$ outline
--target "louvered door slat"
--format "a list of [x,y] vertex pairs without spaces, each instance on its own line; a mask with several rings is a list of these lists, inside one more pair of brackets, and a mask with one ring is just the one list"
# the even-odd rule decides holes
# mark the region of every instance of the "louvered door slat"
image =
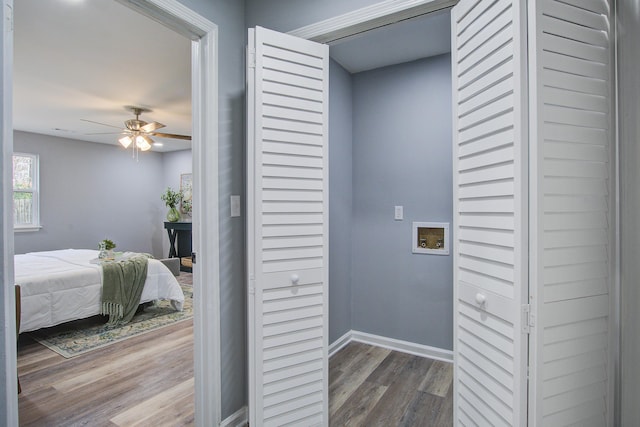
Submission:
[[569,127],[558,123],[545,123],[544,129],[542,129],[542,136],[544,140],[568,142],[573,142],[581,144],[591,144],[605,146],[608,145],[602,142],[607,140],[607,129]]
[[478,258],[482,257],[487,260],[503,263],[505,261],[513,262],[513,251],[509,249],[489,246],[467,242],[461,242],[458,247],[460,254]]
[[269,105],[265,105],[263,109],[263,113],[265,117],[275,117],[282,119],[292,120],[316,124],[322,124],[322,114],[319,112],[315,112],[303,111],[298,108]]
[[512,144],[514,140],[514,132],[512,127],[507,127],[485,137],[474,140],[473,142],[459,145],[459,156],[464,157],[500,147]]
[[526,206],[526,128],[522,123],[523,104],[526,93],[520,50],[526,46],[523,36],[525,21],[521,1],[501,0],[494,2],[462,0],[452,10],[454,122],[454,270],[455,351],[456,357],[455,382],[454,423],[462,425],[523,425],[526,421],[526,343],[521,328],[521,305],[526,296]]
[[607,49],[574,40],[564,38],[556,35],[543,33],[538,41],[545,44],[547,51],[577,58],[585,61],[589,61],[602,64],[607,63],[608,59]]
[[249,68],[248,119],[248,246],[250,390],[250,423],[259,426],[304,425],[328,425],[327,314],[327,122],[328,48],[322,45],[257,27],[249,33],[250,49],[255,52],[255,67]]
[[[596,367],[600,364],[601,352],[588,352],[571,360],[563,359],[548,363],[548,368],[545,372],[545,380],[562,377],[564,374],[580,372],[584,370]],[[557,410],[559,406],[550,404],[551,408],[545,408],[545,411],[553,412]],[[606,322],[601,322],[601,325],[594,325],[594,329],[600,327],[605,326],[600,332],[604,332],[606,329]],[[596,329],[597,332],[600,329]],[[593,332],[588,333],[592,334]]]
[[589,94],[575,92],[557,88],[544,88],[544,97],[551,103],[558,106],[604,113],[609,113],[609,105],[606,98]]
[[555,17],[548,16],[544,16],[540,24],[543,31],[542,32],[569,39],[577,40],[588,43],[593,46],[598,46],[604,48],[608,48],[609,41],[606,33],[596,29],[576,24],[566,26],[567,22]]
[[559,177],[550,177],[544,180],[544,191],[548,194],[566,194],[589,195],[606,195],[609,191],[601,180],[590,177],[580,177],[572,179],[562,179]]
[[497,30],[501,29],[509,25],[511,21],[509,14],[509,2],[503,0],[490,9],[483,12],[470,26],[466,33],[473,37],[461,41],[459,52],[460,59],[463,60],[471,53],[487,42],[487,38],[490,37],[491,31],[483,31],[479,33],[479,29],[486,30],[487,26],[491,26]]
[[309,111],[321,113],[323,104],[321,102],[297,98],[293,98],[282,95],[283,94],[265,92],[263,95],[263,101],[265,105],[282,106],[289,108],[296,108],[302,111]]
[[510,7],[510,2],[507,0],[501,0],[492,5],[488,8],[474,8],[464,17],[460,20],[460,31],[458,34],[458,42],[460,47],[464,48],[469,42],[473,41],[480,31],[490,22],[502,13],[503,13],[506,8]]
[[297,86],[288,85],[288,84],[275,81],[264,81],[264,92],[270,94],[279,94],[288,96],[294,98],[298,98],[305,101],[320,103],[322,102],[322,92]]
[[[480,108],[486,104],[487,100],[479,97],[474,97],[460,103],[459,108],[459,115],[462,117]],[[508,80],[500,80],[493,85],[491,92],[492,97],[495,99],[503,98],[513,92],[513,81],[506,79]]]
[[530,21],[530,74],[533,105],[531,154],[532,158],[531,273],[533,308],[537,322],[532,341],[530,360],[534,371],[531,389],[531,425],[609,425],[611,420],[610,365],[607,350],[609,343],[609,294],[612,266],[610,257],[613,216],[611,212],[612,158],[611,138],[612,50],[610,28],[610,9],[607,0],[571,1],[537,0]]
[[321,68],[310,67],[307,65],[298,64],[287,59],[264,56],[263,59],[263,68],[266,70],[270,70],[286,72],[288,74],[301,76],[307,78],[315,79],[322,82],[323,76],[323,72]]
[[[589,79],[607,80],[608,74],[607,65],[604,63],[588,61],[575,57],[554,52],[543,52],[542,60],[552,70],[565,74],[569,74],[569,79],[571,74],[575,74],[582,77],[585,84],[589,84]],[[580,82],[576,82],[572,88],[578,89],[577,84]]]
[[495,98],[491,100],[491,103],[459,118],[459,125],[460,129],[465,129],[475,127],[480,123],[505,112],[509,112],[513,105],[513,100],[511,96],[508,95],[497,99]]
[[[589,4],[586,1],[574,0],[572,5],[570,1],[563,1],[551,0],[546,2],[544,14],[550,16],[572,23],[607,32],[609,31],[609,20],[607,15],[609,10],[609,3],[605,0],[592,2],[597,4]],[[603,7],[607,10],[603,11]]]
[[609,88],[606,80],[593,79],[595,77],[601,77],[598,73],[594,76],[584,72],[585,68],[576,69],[573,74],[569,73],[560,69],[556,60],[554,54],[547,54],[543,53],[541,61],[545,67],[542,72],[543,77],[549,86],[560,87],[574,91],[588,93],[601,96],[607,96],[609,92]]
[[512,145],[507,146],[470,156],[461,157],[458,164],[458,170],[462,172],[468,170],[491,165],[501,164],[507,162],[511,162],[514,154]]
[[544,149],[548,158],[582,160],[600,162],[607,160],[608,154],[604,145],[588,144],[585,140],[581,143],[575,143],[560,141],[544,142]]
[[[509,59],[513,56],[513,44],[509,42],[502,45],[496,50],[491,52],[490,59],[474,65],[474,67],[465,71],[465,73],[459,76],[459,80],[460,104],[462,105],[471,98],[487,90],[487,88],[508,78],[512,71],[510,67]],[[487,74],[490,69],[492,72]]]

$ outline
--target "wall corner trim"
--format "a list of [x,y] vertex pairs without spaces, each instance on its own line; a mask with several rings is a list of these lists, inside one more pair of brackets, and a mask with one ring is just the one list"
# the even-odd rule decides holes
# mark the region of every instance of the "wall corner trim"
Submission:
[[352,341],[352,335],[353,331],[349,330],[342,336],[329,345],[328,354],[330,358]]
[[248,422],[248,406],[244,406],[231,415],[223,420],[220,424],[220,427],[239,427],[246,426]]
[[385,348],[401,352],[450,363],[453,363],[453,351],[425,345],[367,333],[351,330],[330,344],[329,349],[329,357],[333,356],[337,352],[348,344],[353,341]]

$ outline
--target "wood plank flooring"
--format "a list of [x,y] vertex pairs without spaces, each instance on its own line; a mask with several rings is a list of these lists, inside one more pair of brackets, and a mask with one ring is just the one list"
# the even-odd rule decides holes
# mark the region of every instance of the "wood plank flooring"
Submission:
[[19,396],[19,414],[21,426],[180,426],[194,425],[193,322],[188,320],[111,345],[70,359],[66,359],[24,335],[20,337],[18,348],[18,370],[23,392]]
[[453,364],[437,361],[360,343],[352,342],[342,349],[329,360],[329,388],[330,398],[329,409],[331,426],[404,426],[451,426],[453,417]]
[[[21,336],[18,352],[18,368],[23,391],[19,398],[20,426],[191,426],[194,422],[193,353],[193,322],[185,321],[70,359],[66,359],[27,337]],[[364,344],[352,342],[330,359],[330,426],[452,426],[452,365]]]

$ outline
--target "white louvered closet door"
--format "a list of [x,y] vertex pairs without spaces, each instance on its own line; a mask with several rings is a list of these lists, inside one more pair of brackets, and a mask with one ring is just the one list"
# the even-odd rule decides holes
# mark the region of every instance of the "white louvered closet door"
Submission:
[[328,182],[328,46],[257,27],[249,32],[248,79],[248,200],[249,367],[250,426],[328,425],[328,320],[327,315],[328,265]]
[[454,424],[461,425],[526,426],[526,376],[527,342],[522,315],[523,303],[528,299],[527,278],[527,141],[526,114],[526,67],[525,11],[520,0],[461,0],[452,10],[452,49],[454,124],[454,339],[455,365]]
[[530,11],[530,72],[532,108],[531,169],[531,276],[533,303],[536,324],[532,331],[531,364],[532,368],[530,425],[565,425],[606,426],[612,423],[611,369],[607,349],[612,339],[609,295],[612,279],[613,230],[615,217],[612,211],[613,166],[612,118],[613,70],[611,5],[605,0],[536,0]]

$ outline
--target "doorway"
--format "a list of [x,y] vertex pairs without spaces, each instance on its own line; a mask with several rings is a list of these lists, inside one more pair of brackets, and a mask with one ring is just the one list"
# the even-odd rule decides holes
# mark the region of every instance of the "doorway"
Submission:
[[[449,12],[443,11],[362,34],[352,40],[330,46],[332,64],[330,82],[330,155],[331,173],[330,202],[330,344],[338,341],[346,332],[355,331],[451,350],[451,307],[452,257],[447,255],[415,254],[413,250],[412,226],[414,222],[434,221],[452,223],[451,144],[451,85]],[[433,46],[404,52],[404,57],[392,56],[413,39],[430,39]],[[353,283],[351,293],[341,289],[345,283]],[[389,56],[380,46],[382,40],[386,40]]]
[[[360,414],[367,425],[378,416],[391,426],[421,414],[411,412],[414,399],[421,399],[451,417],[450,403],[453,317],[452,272],[452,255],[418,254],[413,252],[412,225],[418,222],[452,223],[452,151],[450,17],[449,11],[441,11],[361,34],[331,45],[330,108],[329,326],[330,358],[329,410],[331,422],[348,418],[361,390],[368,388],[371,399],[358,403],[367,408],[369,414]],[[409,363],[417,377],[432,379],[437,369],[448,384],[435,394],[423,391],[429,387],[403,380],[394,383],[387,375],[390,369],[400,377]],[[350,391],[359,382],[360,391]],[[350,404],[344,400],[345,392],[349,396]],[[370,57],[366,50],[376,50]]]
[[[197,280],[208,286],[196,286],[194,298],[196,306],[194,323],[195,357],[195,367],[196,423],[203,425],[219,424],[220,413],[219,346],[219,325],[218,236],[218,225],[217,194],[218,190],[217,155],[217,27],[178,2],[173,0],[146,2],[124,0],[120,2],[192,39],[193,151],[194,206],[193,215],[193,247],[200,260],[214,260],[195,264],[194,272]],[[4,159],[3,171],[9,170],[10,164],[7,153],[13,152],[11,107],[12,99],[12,37],[10,31],[3,31],[3,43],[2,70],[4,102],[2,126]],[[7,424],[17,424],[17,401],[14,390],[9,387],[5,399]],[[4,299],[6,330],[13,331],[13,298],[8,294]],[[7,372],[15,372],[16,360],[12,345],[7,347]],[[6,264],[13,256],[12,238],[5,239],[2,254]],[[9,180],[4,180],[5,207],[11,206]],[[3,236],[13,236],[12,221],[3,221]],[[3,270],[5,284],[13,282],[12,269]],[[3,9],[3,13],[13,12],[10,2]],[[3,211],[5,219],[11,218],[11,211]],[[15,341],[7,336],[6,342]],[[5,24],[12,21],[2,19]],[[215,309],[205,311],[204,307]],[[204,330],[205,323],[209,327]]]
[[[328,405],[322,397],[322,382],[329,378],[322,375],[322,340],[326,352],[328,336],[320,330],[326,327],[326,303],[323,299],[325,272],[312,276],[317,270],[326,270],[326,239],[326,223],[321,222],[328,213],[324,207],[323,175],[326,171],[326,133],[322,129],[324,115],[333,110],[333,104],[328,109],[320,94],[329,68],[326,46],[316,45],[264,29],[257,28],[249,33],[249,160],[249,186],[249,285],[250,325],[257,324],[250,332],[250,343],[255,343],[257,350],[249,352],[258,360],[250,362],[250,390],[255,392],[255,401],[250,394],[250,408],[256,408],[251,423],[261,419],[261,411],[270,416],[269,421],[276,422],[286,415],[287,419],[328,419],[322,413]],[[376,236],[384,243],[387,236],[377,236],[373,226],[369,245],[385,245],[374,240]],[[288,383],[297,390],[281,394]],[[410,227],[405,245],[410,249],[411,235]],[[273,38],[267,42],[260,39],[258,34]],[[295,98],[296,105],[287,104],[288,98]],[[328,206],[345,207],[339,201]],[[283,58],[278,57],[274,60],[276,47]],[[295,367],[295,371],[286,369],[288,363]],[[300,408],[300,413],[291,413],[292,408]],[[444,91],[450,97],[450,90],[445,84]],[[255,50],[256,62],[250,61]],[[261,363],[270,365],[263,370]],[[258,242],[254,248],[251,238]],[[257,367],[251,372],[254,362]],[[252,190],[259,196],[253,197]]]

